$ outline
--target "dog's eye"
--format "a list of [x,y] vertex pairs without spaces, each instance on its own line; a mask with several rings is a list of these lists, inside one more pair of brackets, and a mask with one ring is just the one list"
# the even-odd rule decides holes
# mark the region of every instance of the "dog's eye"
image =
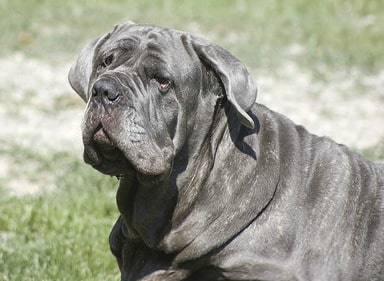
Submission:
[[106,68],[110,65],[111,65],[114,59],[114,55],[112,54],[107,56],[106,56],[100,64],[98,65],[97,70],[97,74],[100,75],[105,69]]
[[170,89],[172,82],[171,84],[171,80],[166,78],[160,77],[155,77],[155,80],[158,82],[160,91],[165,92]]
[[99,66],[100,69],[105,68],[112,64],[114,58],[113,54],[110,55],[104,58],[102,62]]

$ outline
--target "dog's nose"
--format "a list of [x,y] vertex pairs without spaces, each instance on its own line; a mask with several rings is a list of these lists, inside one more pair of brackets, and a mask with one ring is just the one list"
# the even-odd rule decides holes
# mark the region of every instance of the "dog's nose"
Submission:
[[113,82],[108,81],[104,79],[103,79],[96,81],[92,89],[92,96],[94,97],[98,97],[105,98],[109,101],[116,101],[120,95],[118,90],[114,84]]

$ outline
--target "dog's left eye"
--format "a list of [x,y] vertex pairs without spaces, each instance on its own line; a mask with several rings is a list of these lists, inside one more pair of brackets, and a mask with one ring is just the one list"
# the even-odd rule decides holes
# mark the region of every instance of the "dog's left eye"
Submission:
[[155,80],[158,82],[160,91],[165,92],[170,89],[172,82],[171,84],[171,80],[166,78],[160,77],[155,77]]

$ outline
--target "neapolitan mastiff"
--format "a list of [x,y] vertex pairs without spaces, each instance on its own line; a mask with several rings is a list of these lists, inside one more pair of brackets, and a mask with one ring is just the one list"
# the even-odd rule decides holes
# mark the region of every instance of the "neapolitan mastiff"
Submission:
[[283,116],[255,102],[257,90],[245,66],[225,49],[184,32],[148,25],[127,24],[117,25],[113,31],[89,42],[81,52],[76,63],[70,70],[69,81],[74,89],[87,103],[82,129],[85,161],[103,173],[120,177],[120,184],[117,193],[117,204],[121,215],[110,233],[110,247],[119,264],[122,280],[287,280],[384,280],[384,169],[329,139],[312,135]]

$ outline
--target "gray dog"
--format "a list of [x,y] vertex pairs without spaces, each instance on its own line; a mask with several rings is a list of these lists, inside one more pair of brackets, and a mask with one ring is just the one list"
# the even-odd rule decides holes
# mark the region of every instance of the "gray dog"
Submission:
[[384,280],[384,168],[365,159],[347,148],[328,139],[312,135],[283,116],[255,102],[257,90],[245,66],[227,51],[216,45],[183,32],[149,25],[139,25],[127,23],[115,27],[114,31],[93,40],[84,47],[69,74],[69,81],[73,88],[87,103],[82,129],[85,162],[103,173],[120,177],[120,183],[117,193],[117,204],[121,215],[110,233],[110,247],[118,262],[122,280],[198,280],[356,280],[363,281]]

